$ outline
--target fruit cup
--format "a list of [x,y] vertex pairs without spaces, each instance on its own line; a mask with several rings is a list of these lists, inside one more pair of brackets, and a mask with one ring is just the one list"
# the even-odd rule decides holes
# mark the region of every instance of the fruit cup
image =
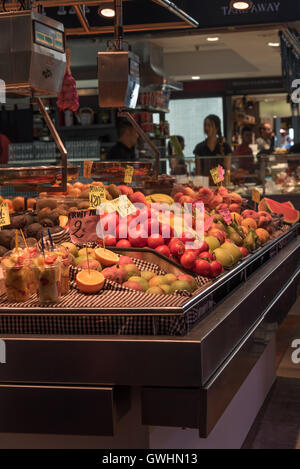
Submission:
[[68,250],[63,246],[59,246],[55,252],[59,257],[61,261],[61,294],[62,296],[67,294],[70,290],[70,281],[69,276],[70,270],[70,266],[72,262],[71,256],[69,254]]
[[41,304],[45,304],[56,303],[60,301],[61,293],[61,261],[59,257],[56,252],[50,253],[46,252],[45,255],[39,253],[34,260],[34,267],[33,267],[38,287],[37,294],[38,292],[39,301]]
[[13,302],[24,302],[28,300],[32,294],[36,293],[36,285],[33,278],[31,267],[31,261],[22,249],[18,249],[10,252],[2,259],[2,265],[4,272],[6,289],[8,301]]

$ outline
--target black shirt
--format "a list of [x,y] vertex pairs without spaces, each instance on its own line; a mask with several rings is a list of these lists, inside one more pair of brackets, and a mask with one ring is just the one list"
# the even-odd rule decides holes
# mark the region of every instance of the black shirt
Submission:
[[[195,156],[206,157],[211,157],[205,161],[204,159],[200,160],[201,164],[201,175],[210,176],[210,170],[218,165],[223,163],[222,159],[223,155],[228,155],[232,153],[231,147],[225,142],[223,144],[223,148],[221,152],[221,144],[218,143],[213,151],[211,151],[207,144],[206,140],[198,144],[197,144],[193,152]],[[221,158],[210,158],[214,156],[218,156]]]
[[119,142],[113,146],[109,151],[107,160],[116,161],[130,161],[135,160],[135,147],[129,148],[121,142]]

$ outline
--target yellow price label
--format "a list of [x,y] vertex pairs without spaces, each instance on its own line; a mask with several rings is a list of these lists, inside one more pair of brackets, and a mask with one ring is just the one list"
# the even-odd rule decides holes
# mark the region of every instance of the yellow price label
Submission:
[[125,170],[124,181],[124,183],[129,184],[133,183],[132,182],[132,181],[134,170],[135,169],[131,166],[127,166]]
[[219,177],[219,168],[217,167],[212,169],[211,168],[210,172],[214,183],[217,184],[221,182],[222,181]]
[[3,226],[10,225],[10,217],[8,205],[7,203],[4,203],[0,205],[0,226]]
[[90,186],[89,195],[90,208],[96,208],[100,206],[102,204],[106,203],[106,191],[105,187],[99,186]]
[[257,203],[260,203],[260,197],[261,199],[260,192],[256,189],[254,188],[252,191],[252,199],[255,203],[259,204]]
[[92,178],[91,177],[91,173],[93,164],[93,161],[84,161],[83,176],[88,179]]
[[123,195],[118,198],[113,200],[111,203],[113,203],[115,207],[115,209],[119,214],[122,218],[123,217],[136,213],[136,209],[129,199],[128,199],[126,195]]

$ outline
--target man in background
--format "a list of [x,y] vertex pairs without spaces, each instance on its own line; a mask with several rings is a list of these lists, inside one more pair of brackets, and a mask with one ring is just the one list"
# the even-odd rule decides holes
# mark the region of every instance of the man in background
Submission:
[[274,133],[272,128],[270,124],[266,123],[261,125],[259,129],[260,135],[257,139],[256,141],[258,148],[258,152],[261,153],[271,153],[274,149]]
[[[252,145],[253,132],[251,127],[246,126],[242,130],[241,136],[242,138],[242,144],[238,145],[235,151],[235,156],[245,156],[238,159],[238,164],[239,168],[251,172],[254,170],[254,162],[252,149],[250,147],[251,143]],[[245,157],[249,155],[249,158]]]
[[132,125],[127,120],[120,119],[117,123],[118,142],[109,150],[107,161],[131,161],[136,159],[135,152],[135,146],[138,140],[138,135],[136,131]]

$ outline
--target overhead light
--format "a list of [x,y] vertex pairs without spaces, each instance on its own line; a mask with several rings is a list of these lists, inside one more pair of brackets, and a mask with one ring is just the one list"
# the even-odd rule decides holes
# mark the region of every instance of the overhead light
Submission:
[[199,80],[202,78],[199,76],[192,76],[192,78],[191,76],[192,80]]
[[205,39],[209,42],[215,42],[219,41],[220,38],[218,37],[208,37]]
[[114,4],[113,2],[106,2],[108,3],[103,3],[99,6],[98,10],[98,14],[100,17],[100,15],[105,17],[107,18],[111,18],[115,17],[115,13]]
[[280,45],[280,43],[278,42],[270,42],[269,41],[268,46],[273,47],[279,47]]
[[238,10],[242,10],[244,11],[249,10],[252,8],[253,4],[251,0],[238,1],[236,0],[231,0],[230,3],[230,7],[233,9]]

